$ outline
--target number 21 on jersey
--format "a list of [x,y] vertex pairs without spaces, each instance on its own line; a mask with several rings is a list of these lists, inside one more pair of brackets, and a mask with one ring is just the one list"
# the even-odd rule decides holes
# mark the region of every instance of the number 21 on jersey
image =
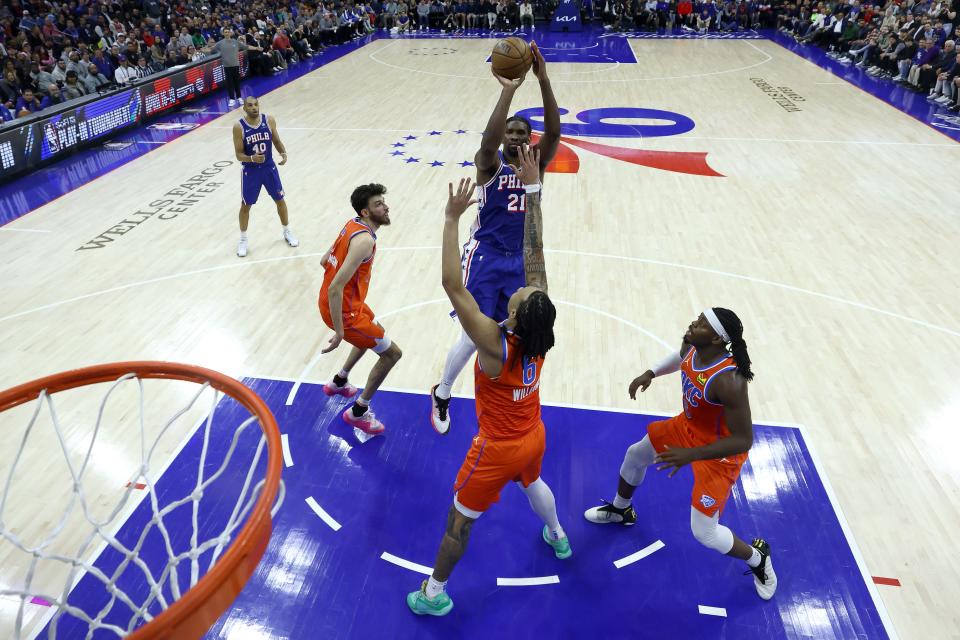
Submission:
[[507,211],[511,212],[524,213],[526,212],[525,205],[525,194],[516,194],[512,193],[508,195],[508,202]]

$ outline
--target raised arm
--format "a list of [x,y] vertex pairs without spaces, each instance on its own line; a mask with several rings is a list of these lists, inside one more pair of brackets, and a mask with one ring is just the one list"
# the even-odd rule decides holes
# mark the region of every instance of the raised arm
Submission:
[[[323,349],[320,353],[328,353],[337,347],[343,339],[344,333],[342,311],[343,293],[346,283],[352,278],[362,261],[370,257],[374,246],[374,238],[366,232],[358,234],[351,239],[347,254],[342,265],[331,282],[327,291],[330,315],[335,334],[330,340],[327,348]],[[329,256],[329,252],[325,255]]]
[[500,328],[495,321],[482,313],[473,297],[463,284],[460,262],[458,230],[460,217],[468,207],[476,202],[472,197],[474,190],[474,185],[468,177],[460,180],[458,189],[455,193],[453,183],[449,184],[449,196],[445,211],[442,245],[442,285],[450,300],[464,330],[476,346],[484,369],[491,376],[499,375],[502,365],[503,352]]
[[280,152],[281,158],[281,162],[277,163],[280,165],[284,165],[287,160],[287,152],[284,145],[279,136],[277,129],[275,120],[273,116],[268,116],[267,118],[268,126],[271,132],[271,136],[275,147]]
[[513,96],[523,81],[523,77],[511,80],[498,76],[494,72],[494,76],[502,86],[501,95],[489,119],[483,134],[480,147],[475,156],[475,164],[478,171],[489,172],[496,167],[497,151],[502,143],[506,128],[506,122]]
[[526,211],[524,221],[524,242],[523,246],[524,266],[527,286],[533,286],[547,292],[548,288],[543,248],[540,174],[540,152],[538,148],[525,145],[519,149],[519,163],[513,168],[525,186]]
[[537,145],[540,155],[539,159],[541,176],[555,155],[560,142],[561,127],[559,107],[547,74],[545,61],[536,43],[532,41],[531,46],[533,57],[532,71],[538,79],[542,96],[544,112],[544,131]]

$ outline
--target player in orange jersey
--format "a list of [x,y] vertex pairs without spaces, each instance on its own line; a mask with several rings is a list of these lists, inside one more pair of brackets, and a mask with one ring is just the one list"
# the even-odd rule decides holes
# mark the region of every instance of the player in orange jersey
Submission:
[[442,283],[464,329],[477,348],[478,353],[474,369],[479,430],[455,480],[453,504],[448,511],[446,531],[439,548],[431,577],[406,597],[409,608],[418,615],[446,615],[454,605],[444,589],[450,574],[465,551],[473,523],[498,500],[501,489],[513,480],[527,496],[534,511],[546,523],[541,534],[560,560],[571,556],[570,544],[557,518],[554,494],[539,475],[546,443],[539,396],[540,377],[545,356],[554,343],[555,307],[548,296],[541,230],[539,152],[523,144],[515,169],[526,187],[527,205],[523,248],[526,285],[517,289],[509,298],[506,319],[500,324],[484,314],[461,280],[458,234],[458,219],[473,202],[474,185],[470,179],[462,179],[455,194],[451,183],[442,241]]
[[367,184],[356,187],[351,196],[351,204],[358,215],[345,224],[334,244],[322,258],[325,271],[318,302],[322,319],[335,333],[322,353],[327,353],[335,349],[344,340],[353,347],[343,367],[323,389],[328,396],[341,395],[348,398],[357,394],[357,388],[346,381],[350,371],[369,348],[381,358],[371,370],[362,394],[343,414],[343,419],[352,426],[370,435],[383,434],[384,426],[369,408],[371,399],[389,372],[401,358],[402,350],[386,335],[383,326],[374,320],[374,313],[365,303],[376,250],[376,234],[379,228],[390,224],[389,209],[384,199],[386,188],[379,184]]
[[633,525],[638,517],[630,503],[650,464],[659,464],[658,470],[670,469],[669,478],[688,463],[692,466],[694,478],[691,513],[691,527],[694,537],[704,545],[721,553],[746,561],[760,597],[768,601],[774,595],[777,585],[768,543],[757,538],[749,545],[717,521],[754,442],[747,384],[753,377],[741,322],[734,312],[723,308],[707,308],[687,329],[681,349],[635,379],[629,386],[629,396],[635,400],[637,389],[646,390],[656,376],[681,371],[683,412],[674,418],[650,423],[645,439],[628,448],[621,468],[617,494],[613,502],[586,510],[585,517],[592,522]]

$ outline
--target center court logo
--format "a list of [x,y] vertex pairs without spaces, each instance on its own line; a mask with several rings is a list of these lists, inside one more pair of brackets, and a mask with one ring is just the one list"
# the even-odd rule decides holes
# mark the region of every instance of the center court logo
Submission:
[[[695,121],[684,115],[670,111],[633,107],[615,107],[584,110],[576,114],[577,122],[561,123],[561,140],[555,157],[547,168],[549,173],[579,173],[580,160],[574,147],[618,161],[670,172],[709,177],[725,177],[707,164],[707,152],[646,150],[624,144],[616,145],[594,142],[581,138],[613,138],[624,141],[641,141],[645,138],[670,137],[684,134],[695,128]],[[462,142],[453,142],[451,138],[466,142],[465,136],[477,133],[461,129],[453,131],[432,131],[416,135],[405,135],[389,146],[387,152],[389,156],[404,164],[435,168],[447,166],[473,167],[474,145],[470,145],[470,151],[462,149],[457,157],[449,157],[453,152],[449,145],[463,147]],[[535,132],[530,139],[535,143],[543,129],[543,108],[521,110],[516,114],[529,119]],[[565,115],[570,111],[561,107],[560,114]],[[435,143],[424,148],[423,143],[431,141]]]
[[[696,125],[692,119],[679,113],[663,110],[634,107],[608,107],[584,110],[576,114],[577,123],[561,123],[561,143],[557,155],[547,171],[566,173],[577,173],[579,169],[579,159],[571,147],[575,147],[619,161],[671,172],[710,177],[725,177],[710,167],[706,160],[707,152],[687,152],[646,150],[622,145],[617,146],[581,140],[582,137],[640,140],[647,138],[677,136],[691,131]],[[535,131],[543,131],[543,108],[531,108],[516,113],[530,120]],[[560,107],[561,117],[570,111]]]

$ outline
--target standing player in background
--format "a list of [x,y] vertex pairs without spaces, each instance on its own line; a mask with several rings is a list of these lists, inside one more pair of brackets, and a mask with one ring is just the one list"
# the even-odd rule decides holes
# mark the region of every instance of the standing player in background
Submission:
[[[480,148],[475,156],[479,205],[479,212],[471,230],[470,240],[464,245],[461,261],[463,282],[484,315],[498,322],[506,319],[508,301],[516,290],[524,286],[523,241],[527,197],[522,183],[512,167],[519,162],[519,149],[530,142],[532,127],[528,120],[519,116],[507,117],[513,97],[524,78],[509,80],[495,75],[502,86],[501,95],[483,134]],[[440,382],[431,389],[431,424],[438,433],[447,434],[450,427],[448,411],[453,385],[460,372],[476,351],[476,347],[465,330],[448,353]],[[560,135],[560,118],[559,109],[547,74],[545,62],[535,42],[530,45],[533,57],[533,72],[539,81],[544,108],[544,132],[535,148],[539,158],[539,179],[542,184],[544,171],[556,153]]]
[[258,98],[248,95],[243,104],[245,116],[233,126],[233,135],[236,158],[243,164],[241,181],[242,199],[239,214],[240,238],[237,250],[238,257],[246,257],[248,250],[247,232],[250,208],[257,202],[262,187],[266,188],[269,195],[274,199],[283,229],[283,237],[289,246],[296,247],[300,244],[289,228],[288,212],[277,166],[272,157],[272,150],[275,145],[281,156],[280,166],[287,162],[287,152],[278,134],[274,118],[260,113]]
[[617,494],[613,502],[587,510],[584,515],[591,523],[633,525],[638,517],[631,504],[632,496],[650,464],[659,464],[658,470],[670,469],[670,478],[683,466],[692,464],[694,479],[691,513],[691,527],[694,537],[708,548],[746,561],[760,597],[768,601],[776,592],[777,578],[772,566],[769,543],[757,538],[749,545],[717,522],[753,443],[752,421],[746,385],[753,377],[741,322],[734,312],[723,308],[707,308],[687,329],[681,349],[635,379],[628,389],[633,400],[639,387],[644,392],[656,376],[681,371],[683,412],[674,418],[650,423],[646,437],[628,448],[621,467]]
[[351,204],[358,215],[345,224],[334,244],[322,258],[325,271],[318,302],[321,315],[324,321],[335,333],[322,353],[333,351],[344,340],[353,347],[342,369],[323,389],[328,396],[339,395],[349,398],[357,394],[357,388],[347,382],[349,372],[369,348],[380,358],[372,369],[363,392],[353,405],[344,412],[342,418],[350,425],[370,435],[383,434],[384,426],[369,408],[371,399],[389,372],[401,358],[402,352],[385,333],[384,327],[374,320],[374,313],[365,303],[376,250],[376,233],[380,227],[390,225],[389,210],[384,198],[387,189],[378,183],[358,186],[351,195]]
[[458,225],[460,216],[472,203],[473,186],[469,179],[461,180],[456,195],[450,185],[442,241],[442,283],[467,334],[477,347],[478,354],[474,369],[478,431],[456,478],[453,503],[448,512],[446,528],[430,578],[406,597],[408,606],[417,615],[445,616],[454,606],[445,589],[448,578],[465,551],[474,522],[499,499],[500,491],[511,481],[517,483],[544,524],[541,535],[559,560],[571,557],[570,543],[558,520],[553,492],[540,476],[545,446],[545,431],[541,416],[539,389],[545,354],[553,347],[556,310],[548,296],[542,237],[542,219],[540,209],[540,168],[536,150],[524,145],[518,153],[517,172],[527,198],[523,253],[526,281],[508,299],[506,319],[499,323],[484,314],[462,281],[458,263]]

